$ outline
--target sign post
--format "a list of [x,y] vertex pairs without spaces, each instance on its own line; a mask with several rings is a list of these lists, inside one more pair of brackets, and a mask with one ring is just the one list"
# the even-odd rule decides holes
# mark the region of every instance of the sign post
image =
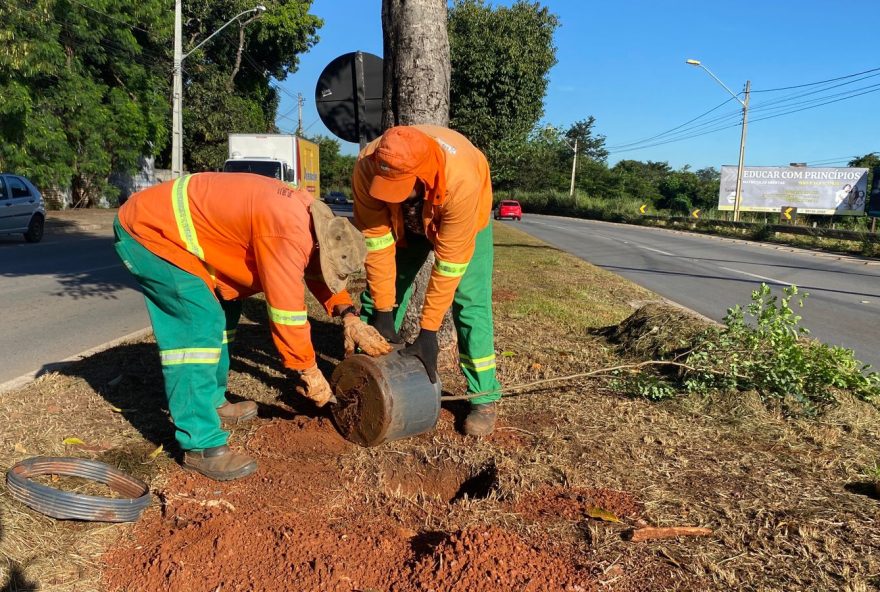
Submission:
[[339,56],[326,66],[319,77],[315,91],[316,106],[321,120],[333,134],[343,140],[359,144],[362,149],[369,142],[381,135],[381,115],[383,84],[383,63],[381,58],[372,54],[358,51]]

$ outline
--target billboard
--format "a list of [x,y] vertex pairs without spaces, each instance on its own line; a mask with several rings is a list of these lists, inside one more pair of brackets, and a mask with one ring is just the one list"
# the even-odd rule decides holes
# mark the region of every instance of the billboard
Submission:
[[[848,215],[863,215],[868,194],[867,181],[868,168],[819,167],[743,167],[741,212],[778,212],[785,207],[794,207],[801,214]],[[725,165],[721,170],[719,197],[719,211],[733,211],[736,189],[737,167]]]

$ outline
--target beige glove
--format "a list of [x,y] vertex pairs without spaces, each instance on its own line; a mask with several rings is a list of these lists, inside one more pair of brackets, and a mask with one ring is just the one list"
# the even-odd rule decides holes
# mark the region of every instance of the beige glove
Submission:
[[354,353],[355,347],[359,347],[367,354],[374,357],[389,353],[393,349],[390,345],[375,328],[365,323],[355,314],[350,314],[343,317],[344,331],[344,338],[345,356],[348,357]]
[[337,402],[329,384],[316,365],[312,367],[300,372],[300,378],[303,384],[296,387],[297,393],[313,401],[318,407],[322,407],[329,402],[333,403]]

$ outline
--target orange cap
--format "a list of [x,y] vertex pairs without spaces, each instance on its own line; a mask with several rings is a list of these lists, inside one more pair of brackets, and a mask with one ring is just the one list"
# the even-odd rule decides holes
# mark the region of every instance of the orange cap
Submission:
[[417,179],[422,179],[430,189],[435,185],[434,181],[442,164],[442,154],[436,142],[431,138],[417,129],[405,125],[392,128],[385,132],[371,157],[376,165],[376,174],[370,186],[370,195],[376,199],[390,203],[401,203],[412,193]]

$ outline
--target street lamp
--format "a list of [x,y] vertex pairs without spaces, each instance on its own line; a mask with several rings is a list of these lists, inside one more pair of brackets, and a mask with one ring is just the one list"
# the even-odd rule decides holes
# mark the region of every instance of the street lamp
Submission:
[[173,70],[173,111],[172,134],[172,149],[171,166],[173,179],[179,177],[183,174],[183,156],[182,143],[183,135],[182,112],[182,63],[184,59],[201,47],[221,31],[244,15],[256,12],[260,14],[266,11],[266,6],[258,5],[251,9],[243,11],[228,21],[184,55],[182,51],[182,0],[176,0],[175,5],[174,57]]
[[750,81],[746,81],[744,96],[744,100],[740,99],[738,95],[732,91],[716,76],[698,60],[691,59],[687,59],[686,63],[693,66],[701,68],[707,73],[741,104],[743,109],[740,148],[737,172],[736,189],[734,205],[734,221],[739,221],[742,196],[742,178],[744,166],[744,153],[747,129],[747,121],[750,93]]

